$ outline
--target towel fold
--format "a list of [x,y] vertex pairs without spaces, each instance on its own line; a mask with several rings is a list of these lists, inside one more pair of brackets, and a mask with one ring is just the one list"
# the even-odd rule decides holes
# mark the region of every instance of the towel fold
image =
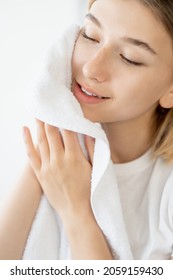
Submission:
[[[112,162],[110,156],[110,152],[109,143],[105,133],[100,124],[91,122],[84,117],[80,105],[71,91],[71,82],[72,77],[71,72],[71,60],[74,47],[79,31],[79,26],[73,25],[63,33],[51,50],[48,57],[48,63],[36,91],[32,97],[30,109],[33,116],[45,122],[55,126],[61,129],[66,129],[77,132],[80,138],[81,147],[85,150],[83,135],[88,135],[95,138],[95,146],[93,162],[93,166],[91,184],[91,204],[96,220],[104,235],[112,251],[113,256],[122,259],[132,259],[132,255],[125,226],[117,184]],[[63,227],[61,220],[49,204],[47,200],[43,195],[34,221],[29,235],[23,257],[23,259],[71,259],[70,248]]]

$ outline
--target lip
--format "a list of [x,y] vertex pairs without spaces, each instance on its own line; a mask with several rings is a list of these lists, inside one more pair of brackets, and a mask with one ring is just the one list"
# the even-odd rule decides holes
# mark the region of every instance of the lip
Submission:
[[89,88],[83,85],[79,85],[75,80],[73,87],[73,93],[76,98],[79,102],[90,104],[95,104],[102,103],[110,99],[108,98],[100,98],[93,96],[89,96],[84,93],[81,88],[81,87],[92,94],[96,95],[101,97],[102,96],[96,93],[96,92]]

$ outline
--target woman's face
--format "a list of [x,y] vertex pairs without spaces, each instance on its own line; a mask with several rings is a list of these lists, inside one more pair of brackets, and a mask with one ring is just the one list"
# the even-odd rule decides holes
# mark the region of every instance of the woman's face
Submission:
[[151,10],[136,0],[99,0],[94,3],[86,17],[84,25],[78,37],[74,51],[72,63],[73,75],[72,91],[82,107],[85,117],[95,122],[106,123],[119,122],[132,120],[138,118],[151,118],[154,110],[160,101],[166,108],[171,104],[166,104],[165,97],[173,86],[173,60],[172,43],[171,38],[157,18],[154,15]]

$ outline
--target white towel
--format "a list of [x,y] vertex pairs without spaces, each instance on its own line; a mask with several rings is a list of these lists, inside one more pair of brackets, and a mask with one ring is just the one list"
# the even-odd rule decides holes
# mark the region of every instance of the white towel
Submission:
[[[79,27],[75,25],[66,30],[53,47],[48,57],[48,63],[44,72],[43,76],[32,101],[31,108],[32,114],[37,118],[56,127],[67,129],[78,132],[84,150],[82,134],[86,134],[95,138],[95,145],[92,176],[91,183],[91,203],[94,214],[98,224],[105,236],[114,256],[120,259],[132,259],[132,255],[125,227],[116,179],[113,168],[113,164],[110,158],[110,150],[108,141],[105,133],[100,125],[92,122],[84,118],[80,105],[70,90],[71,86],[71,59],[74,46],[79,31]],[[70,259],[70,248],[61,222],[58,216],[51,207],[43,195],[34,221],[29,235],[24,253],[23,259]]]

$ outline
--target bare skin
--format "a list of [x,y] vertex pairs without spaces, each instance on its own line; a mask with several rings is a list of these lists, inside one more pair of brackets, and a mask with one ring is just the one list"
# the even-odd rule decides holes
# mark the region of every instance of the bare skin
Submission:
[[[103,234],[98,225],[93,214],[90,203],[90,183],[94,145],[94,141],[89,137],[85,137],[85,143],[88,153],[89,159],[86,159],[79,144],[75,133],[68,131],[63,131],[63,139],[59,134],[57,128],[45,124],[37,120],[37,136],[38,140],[37,147],[34,146],[29,129],[24,127],[24,140],[26,145],[26,149],[30,162],[25,169],[22,177],[15,189],[14,194],[3,212],[0,227],[0,259],[21,259],[28,235],[43,191],[52,206],[62,218],[69,241],[73,259],[112,259],[112,256]],[[84,172],[82,178],[77,175],[81,173],[81,167]],[[76,151],[74,154],[74,146]]]
[[28,235],[39,203],[42,192],[40,185],[32,169],[29,164],[27,164],[19,181],[10,197],[9,201],[5,204],[4,211],[1,212],[0,223],[0,259],[3,260],[16,260],[22,258],[23,252]]
[[[100,0],[94,2],[86,18],[74,50],[72,67],[73,71],[73,92],[80,104],[86,118],[102,124],[110,143],[112,159],[116,163],[128,162],[137,158],[146,152],[151,143],[153,131],[154,112],[159,103],[164,108],[173,108],[173,62],[172,39],[163,26],[153,14],[151,10],[139,1],[134,0],[124,1],[120,0],[116,1],[112,0]],[[92,94],[93,93],[106,99],[96,101],[96,99],[86,98],[82,89]],[[136,135],[138,135],[138,141],[136,141]]]
[[[90,203],[90,186],[92,166],[92,160],[94,148],[94,141],[90,137],[86,137],[85,141],[89,157],[89,161],[85,156],[78,142],[77,134],[70,131],[64,130],[61,136],[57,128],[43,123],[41,121],[37,121],[38,135],[38,149],[36,149],[33,143],[29,129],[25,128],[25,140],[27,152],[31,165],[42,187],[44,193],[52,206],[62,219],[70,245],[72,257],[74,259],[112,259],[112,256],[103,234],[96,221]],[[82,177],[79,175],[83,169]]]

